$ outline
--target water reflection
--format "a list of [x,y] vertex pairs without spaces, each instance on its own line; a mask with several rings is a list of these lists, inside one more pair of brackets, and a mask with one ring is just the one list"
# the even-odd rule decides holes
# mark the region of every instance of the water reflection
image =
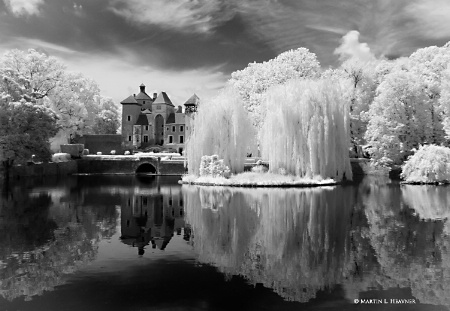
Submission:
[[9,300],[22,296],[27,300],[36,295],[40,295],[45,291],[52,291],[55,286],[64,284],[67,276],[94,259],[97,253],[98,243],[101,239],[109,237],[115,232],[117,213],[115,206],[110,206],[101,204],[87,205],[83,192],[76,191],[76,184],[63,183],[47,186],[31,187],[24,193],[24,185],[18,185],[1,193],[0,203],[0,295]]
[[[196,286],[179,301],[182,306],[192,295],[211,302],[204,292],[217,299],[217,304],[222,305],[220,287],[235,289],[236,275],[244,276],[250,284],[262,284],[288,300],[315,303],[321,299],[347,304],[357,298],[418,298],[422,304],[449,305],[448,290],[450,286],[449,187],[403,186],[384,178],[366,178],[359,185],[306,189],[253,189],[183,186],[177,184],[178,178],[147,176],[98,177],[84,176],[59,181],[21,184],[2,194],[0,202],[0,295],[11,301],[18,297],[30,298],[55,289],[57,285],[64,284],[72,273],[78,271],[68,284],[77,283],[78,291],[73,289],[68,295],[85,293],[86,284],[97,289],[99,279],[103,279],[104,293],[119,297],[138,287],[161,298],[165,303],[174,299],[166,290],[181,274],[188,284]],[[262,302],[269,289],[259,296],[249,285],[242,297]],[[202,268],[214,272],[206,279],[200,277]],[[230,282],[225,282],[210,265],[215,266]],[[27,305],[32,309],[40,298]],[[147,302],[143,297],[142,304],[136,310],[144,306]],[[65,293],[63,288],[55,294]]]
[[223,273],[244,275],[252,283],[263,283],[287,299],[299,301],[308,301],[315,296],[318,291],[331,287],[341,282],[347,276],[357,272],[351,257],[350,232],[352,225],[349,220],[354,218],[353,211],[356,195],[355,188],[299,189],[238,189],[183,186],[183,191],[185,195],[187,220],[193,227],[194,245],[199,254],[201,261],[215,264]]
[[450,306],[450,299],[447,292],[450,287],[450,266],[448,225],[446,218],[449,213],[448,196],[448,187],[408,186],[395,187],[386,185],[373,188],[370,195],[366,197],[366,214],[369,221],[369,234],[372,246],[377,256],[383,278],[379,283],[385,288],[396,286],[407,287],[411,288],[412,295],[424,303]]
[[167,247],[175,232],[180,236],[184,225],[184,205],[180,186],[176,184],[169,184],[163,185],[157,180],[147,180],[147,187],[143,188],[134,188],[132,192],[122,195],[121,208],[121,238],[122,242],[137,248],[139,255],[144,255],[146,246],[151,244],[151,248],[163,250]]
[[[241,189],[233,188],[182,186],[186,205],[186,222],[192,225],[193,244],[200,261],[217,266],[219,270],[228,275],[244,275],[252,284],[261,283],[273,289],[287,299],[304,302],[309,301],[320,292],[344,288],[347,300],[364,297],[369,290],[373,296],[387,298],[417,298],[422,303],[449,306],[450,268],[448,224],[446,220],[449,214],[449,188],[402,186],[387,179],[367,178],[358,186],[309,189]],[[389,295],[397,287],[408,289],[402,297]]]

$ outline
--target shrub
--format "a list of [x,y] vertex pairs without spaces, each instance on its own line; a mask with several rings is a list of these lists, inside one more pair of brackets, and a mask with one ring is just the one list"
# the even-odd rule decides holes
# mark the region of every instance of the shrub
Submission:
[[97,152],[97,155],[102,155],[102,152]]
[[213,155],[211,156],[202,156],[200,166],[200,176],[224,177],[227,178],[230,176],[230,171],[229,167],[225,165],[223,160],[219,159],[217,155]]
[[269,170],[268,169],[266,166],[262,165],[254,165],[256,166],[252,167],[251,171],[255,173],[265,173]]
[[426,146],[422,146],[414,155],[410,156],[403,166],[401,176],[406,182],[413,183],[446,183],[450,182],[450,148],[433,145]]
[[116,154],[116,150],[111,150],[110,153],[111,155],[115,155]]

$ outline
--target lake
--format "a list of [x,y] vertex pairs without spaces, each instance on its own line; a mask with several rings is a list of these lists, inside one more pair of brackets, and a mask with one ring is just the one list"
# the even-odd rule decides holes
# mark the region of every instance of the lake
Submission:
[[27,179],[17,182],[2,190],[0,205],[0,310],[286,310],[450,310],[450,201],[450,187],[403,185],[383,177],[367,177],[352,185],[315,188],[240,188],[181,186],[176,176],[70,176],[66,178]]

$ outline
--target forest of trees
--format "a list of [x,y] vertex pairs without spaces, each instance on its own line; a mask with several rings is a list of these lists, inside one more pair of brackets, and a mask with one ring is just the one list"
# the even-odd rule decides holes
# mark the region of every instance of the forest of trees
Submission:
[[245,107],[254,121],[253,123],[257,129],[261,127],[267,111],[280,104],[267,99],[274,90],[273,86],[284,84],[290,80],[313,80],[330,79],[341,86],[349,106],[350,120],[350,138],[349,147],[356,150],[363,145],[370,155],[372,163],[376,166],[389,167],[403,163],[405,159],[422,145],[432,144],[448,146],[450,137],[450,53],[450,42],[442,47],[435,46],[419,49],[408,57],[402,57],[394,60],[380,59],[361,60],[354,58],[347,58],[336,68],[322,70],[315,54],[304,48],[284,52],[272,60],[262,63],[251,63],[244,69],[233,73],[229,83],[238,89]]
[[4,162],[13,160],[17,163],[25,162],[33,153],[39,160],[47,160],[50,156],[50,139],[56,136],[65,137],[67,141],[72,136],[87,134],[116,134],[120,125],[118,108],[111,99],[101,95],[99,86],[96,82],[78,73],[69,72],[64,64],[56,58],[31,49],[27,51],[12,50],[5,53],[0,59],[0,159]]

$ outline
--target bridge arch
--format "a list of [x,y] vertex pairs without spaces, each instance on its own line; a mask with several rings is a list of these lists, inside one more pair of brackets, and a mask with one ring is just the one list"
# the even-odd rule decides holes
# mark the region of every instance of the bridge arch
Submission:
[[137,174],[157,174],[157,170],[154,164],[148,162],[144,162],[144,163],[139,164],[135,172]]

